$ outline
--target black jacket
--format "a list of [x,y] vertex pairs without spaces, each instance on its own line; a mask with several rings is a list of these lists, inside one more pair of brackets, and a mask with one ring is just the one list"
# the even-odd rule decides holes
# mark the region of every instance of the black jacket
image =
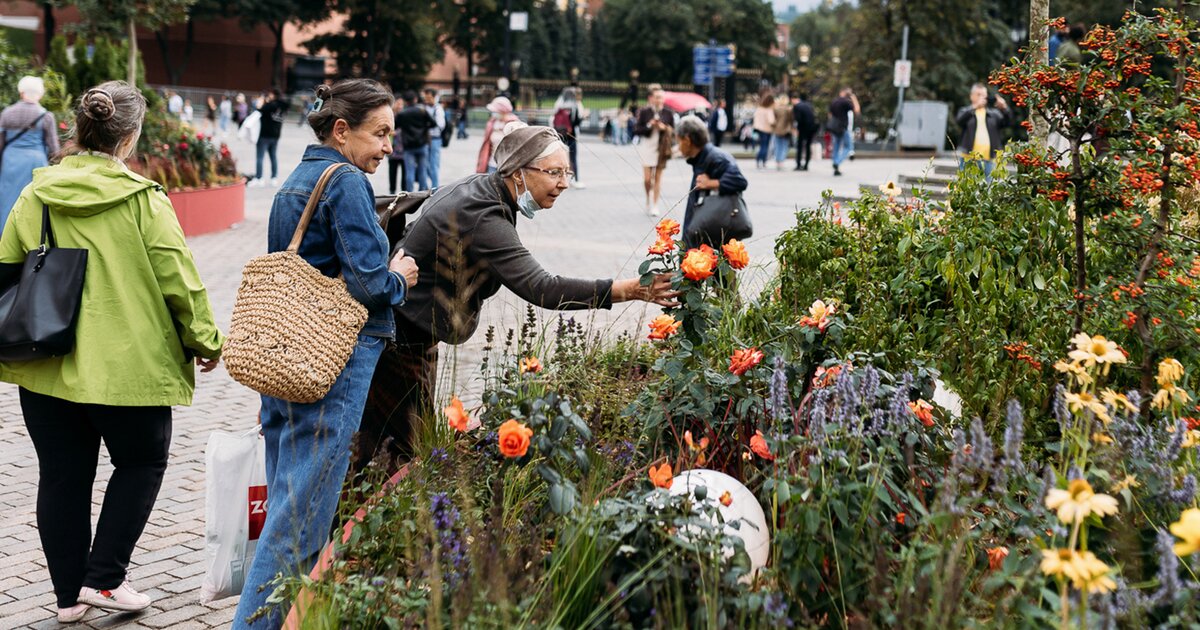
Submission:
[[[729,153],[709,143],[694,157],[686,160],[693,168],[690,188],[694,189],[698,175],[702,174],[719,181],[718,194],[723,195],[731,195],[743,192],[748,186],[748,182]],[[693,189],[688,198],[683,225],[683,234],[688,234],[694,208],[701,192]],[[686,243],[690,247],[696,247],[698,243]]]
[[398,342],[411,344],[441,341],[456,345],[467,341],[475,331],[484,301],[505,287],[527,302],[548,309],[568,310],[611,307],[612,280],[573,279],[554,275],[544,269],[521,242],[516,227],[518,209],[498,173],[472,175],[437,190],[422,207],[419,218],[412,224],[401,243],[406,254],[414,258],[419,268],[419,282],[410,288],[405,305],[396,309]]
[[430,129],[436,128],[436,123],[423,105],[410,105],[401,110],[395,117],[397,132],[401,137],[402,146],[408,149],[418,149],[429,142],[429,133]]
[[803,136],[811,135],[818,127],[815,114],[811,104],[807,101],[800,101],[795,104],[792,109],[794,123],[799,134]]
[[[999,130],[1006,127],[1012,122],[1008,110],[988,107],[986,115],[986,122],[991,148],[991,153],[988,157],[989,161],[995,158],[995,153],[1004,147],[1004,139]],[[974,143],[976,131],[976,119],[974,107],[969,105],[960,109],[956,116],[956,123],[963,129],[959,144],[959,154],[971,154]]]

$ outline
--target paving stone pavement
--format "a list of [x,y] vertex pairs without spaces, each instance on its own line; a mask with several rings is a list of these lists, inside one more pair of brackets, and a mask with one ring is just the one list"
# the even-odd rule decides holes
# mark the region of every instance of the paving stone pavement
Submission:
[[[128,570],[133,585],[156,600],[148,610],[132,614],[109,614],[94,609],[77,628],[198,629],[229,627],[237,598],[200,605],[197,592],[205,570],[204,533],[205,485],[204,448],[212,431],[238,431],[254,425],[259,397],[218,371],[199,375],[193,406],[176,408],[170,463],[156,505]],[[534,221],[520,221],[522,239],[550,272],[581,277],[632,277],[653,237],[656,220],[644,214],[641,170],[633,146],[615,147],[590,138],[580,142],[579,164],[587,189],[572,190]],[[16,387],[0,383],[0,628],[57,628],[55,603],[35,524],[37,461],[22,420]],[[921,173],[928,160],[861,160],[845,165],[846,176],[834,179],[828,162],[814,161],[811,172],[757,171],[748,160],[739,162],[751,183],[745,196],[755,224],[755,236],[746,244],[757,267],[743,285],[750,291],[768,277],[773,239],[791,224],[796,210],[816,204],[827,187],[839,195],[855,195],[860,183],[878,184],[901,173]],[[226,329],[244,261],[264,252],[272,188],[248,189],[245,221],[233,229],[188,240],[210,295],[219,325]],[[470,392],[483,340],[482,332],[458,349],[443,348],[442,391]],[[612,310],[573,314],[608,334],[643,328],[655,309],[640,303],[616,305]],[[664,173],[664,214],[681,221],[691,167],[675,159]],[[443,183],[471,172],[481,133],[475,129],[468,141],[455,141],[442,152]],[[525,304],[505,290],[487,304],[481,326],[516,327],[524,316]],[[286,124],[279,151],[282,180],[293,167],[312,136],[308,129]],[[93,497],[95,519],[112,469],[102,455]],[[254,171],[254,147],[234,140],[230,143],[242,171]],[[382,169],[371,178],[377,192],[387,192],[387,173]]]

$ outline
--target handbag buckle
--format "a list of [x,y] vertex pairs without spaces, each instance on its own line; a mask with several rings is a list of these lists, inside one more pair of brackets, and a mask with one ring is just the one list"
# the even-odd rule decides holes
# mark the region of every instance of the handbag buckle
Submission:
[[44,263],[48,250],[44,243],[39,246],[37,254],[38,258],[37,262],[34,267],[34,272],[40,271]]

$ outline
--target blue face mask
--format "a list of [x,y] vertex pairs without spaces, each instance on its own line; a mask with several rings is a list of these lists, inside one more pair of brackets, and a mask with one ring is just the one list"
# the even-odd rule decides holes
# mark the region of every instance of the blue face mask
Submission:
[[522,179],[520,184],[525,187],[525,191],[519,194],[517,200],[518,207],[522,214],[529,219],[535,218],[535,214],[543,208],[537,203],[532,194],[524,183],[525,174],[522,170]]

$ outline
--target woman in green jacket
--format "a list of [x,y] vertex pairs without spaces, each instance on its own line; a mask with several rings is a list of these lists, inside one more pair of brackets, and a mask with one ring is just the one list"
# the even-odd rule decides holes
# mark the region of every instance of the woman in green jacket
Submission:
[[[84,617],[90,605],[117,610],[140,610],[150,605],[150,598],[135,591],[126,580],[126,565],[151,513],[166,468],[171,432],[171,405],[190,405],[194,386],[193,356],[204,372],[216,367],[224,338],[215,325],[209,300],[172,207],[161,186],[129,171],[123,161],[135,150],[147,104],[138,90],[116,80],[86,91],[76,111],[74,151],[59,164],[37,170],[15,204],[0,237],[0,263],[19,263],[39,244],[43,204],[49,207],[51,226],[59,246],[89,250],[74,350],[66,356],[26,362],[0,363],[0,380],[17,384],[25,423],[39,459],[37,523],[59,609],[58,620],[71,623]],[[114,466],[93,540],[91,533],[91,493],[102,439]]]

